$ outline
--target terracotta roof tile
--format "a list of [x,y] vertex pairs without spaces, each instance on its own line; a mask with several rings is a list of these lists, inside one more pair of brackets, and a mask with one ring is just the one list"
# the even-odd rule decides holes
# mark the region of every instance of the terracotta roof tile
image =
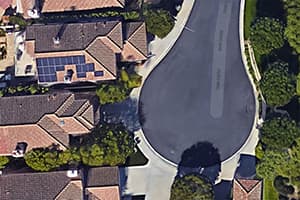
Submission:
[[127,24],[127,37],[126,39],[139,51],[144,55],[144,59],[146,59],[148,54],[147,40],[146,31],[146,26],[144,22],[131,22]]
[[60,192],[55,199],[56,200],[83,200],[83,190],[82,181],[80,180],[73,180]]
[[125,61],[130,61],[128,62],[136,61],[145,60],[145,56],[135,47],[129,42],[126,42],[124,45],[124,46],[121,56],[122,54],[122,60]]
[[59,171],[55,172],[33,173],[11,174],[4,174],[0,176],[0,199],[3,200],[53,200],[67,185],[71,180],[67,175],[66,171]]
[[89,198],[87,199],[92,200],[120,200],[120,197],[119,186],[108,186],[106,187],[86,188]]
[[[25,142],[28,146],[27,145],[26,151],[28,151],[34,148],[43,147],[47,147],[53,144],[59,144],[59,142],[52,137],[48,135],[48,133],[37,125],[20,125],[18,126],[12,126],[0,127],[0,154],[3,155],[11,155],[12,151],[15,150],[17,143],[21,142]],[[60,147],[63,148],[63,146]]]
[[262,194],[262,181],[260,180],[241,179],[240,179],[236,179],[234,180],[233,191],[233,200],[261,200]]
[[105,45],[103,41],[100,40],[102,39],[96,39],[87,49],[86,51],[92,56],[100,63],[108,69],[112,74],[116,75],[116,66],[117,62],[116,60],[116,56],[112,49]]

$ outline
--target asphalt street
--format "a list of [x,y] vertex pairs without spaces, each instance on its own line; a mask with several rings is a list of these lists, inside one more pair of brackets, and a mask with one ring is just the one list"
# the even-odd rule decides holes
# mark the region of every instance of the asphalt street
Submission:
[[183,152],[198,142],[211,142],[219,151],[221,160],[225,160],[238,151],[248,138],[253,124],[255,113],[255,101],[252,87],[248,79],[241,57],[239,35],[239,10],[240,0],[196,0],[193,10],[183,32],[172,49],[159,65],[155,68],[147,79],[142,89],[139,105],[139,111],[142,118],[142,128],[146,138],[154,149],[165,158],[175,163],[179,163]]

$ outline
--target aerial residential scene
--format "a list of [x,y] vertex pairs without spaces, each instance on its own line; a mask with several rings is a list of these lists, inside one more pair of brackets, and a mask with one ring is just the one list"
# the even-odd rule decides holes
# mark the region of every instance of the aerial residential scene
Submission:
[[0,0],[0,200],[300,200],[300,0]]

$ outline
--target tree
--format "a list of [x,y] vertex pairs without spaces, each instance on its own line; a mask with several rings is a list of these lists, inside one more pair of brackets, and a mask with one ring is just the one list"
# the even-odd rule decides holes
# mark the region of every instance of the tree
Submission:
[[272,50],[277,49],[283,46],[284,44],[284,28],[281,22],[278,20],[270,18],[264,17],[265,18],[260,18],[256,20],[254,24],[251,28],[250,39],[254,49],[258,54],[262,55],[269,54]]
[[80,154],[82,159],[82,163],[89,166],[100,166],[104,164],[104,151],[102,147],[101,149],[101,146],[97,144],[92,144],[91,146],[89,145],[85,145],[80,147]]
[[166,37],[173,28],[175,23],[173,18],[171,14],[168,11],[160,9],[156,10],[146,9],[143,14],[144,14],[147,30],[149,32],[159,37],[159,38],[163,38]]
[[99,97],[100,101],[101,104],[114,103],[120,102],[124,100],[128,97],[128,91],[122,84],[118,83],[116,84],[101,84],[101,85],[96,91],[97,96]]
[[37,171],[49,171],[53,169],[57,168],[61,165],[61,161],[58,159],[59,155],[59,151],[53,150],[55,149],[45,148],[36,148],[38,149],[33,149],[27,153],[26,153],[24,158],[27,165],[33,169]]
[[296,91],[293,77],[289,74],[287,64],[282,62],[275,62],[271,64],[270,63],[269,67],[265,73],[264,73],[260,84],[263,95],[265,98],[268,105],[273,106],[282,106],[288,103],[295,94]]
[[123,83],[125,88],[129,90],[137,87],[141,87],[140,86],[142,82],[142,76],[139,75],[135,72],[130,73],[130,74],[124,69],[122,69],[120,73],[120,77],[122,82]]
[[105,136],[102,141],[102,144],[105,150],[103,151],[105,152],[104,159],[105,164],[109,165],[114,166],[122,164],[125,164],[127,157],[133,153],[134,151],[134,143],[133,136],[125,131],[121,130],[115,131],[111,131],[110,129],[105,135]]
[[214,198],[213,190],[212,185],[207,178],[194,174],[190,174],[180,178],[175,178],[175,180],[171,188],[171,195],[170,200],[213,200]]
[[9,158],[5,156],[0,156],[0,169],[2,169],[6,166],[5,165],[9,163]]
[[300,0],[284,0],[285,4],[285,7],[287,15],[287,26],[285,30],[285,35],[290,45],[290,46],[294,48],[299,55],[300,51],[300,22],[299,18],[300,8]]
[[259,177],[264,178],[270,180],[274,180],[274,178],[278,175],[284,175],[285,170],[287,167],[287,161],[289,160],[289,156],[287,152],[285,151],[280,151],[266,150],[263,157],[260,161],[256,166],[256,173]]
[[287,118],[276,118],[269,120],[265,121],[261,130],[261,134],[260,138],[262,143],[265,144],[267,149],[271,149],[280,150],[290,148],[295,138],[296,138],[300,136],[300,131],[296,124],[296,122]]

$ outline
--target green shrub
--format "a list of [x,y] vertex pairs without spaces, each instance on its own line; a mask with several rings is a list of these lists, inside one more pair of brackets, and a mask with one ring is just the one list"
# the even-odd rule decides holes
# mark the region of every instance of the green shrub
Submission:
[[171,31],[173,28],[175,24],[174,19],[171,14],[167,11],[161,9],[157,10],[153,10],[149,9],[150,10],[145,10],[144,13],[147,30],[149,32],[159,37],[159,38],[163,38],[167,36]]
[[5,156],[0,156],[0,169],[2,169],[6,166],[5,165],[9,163],[9,158]]

